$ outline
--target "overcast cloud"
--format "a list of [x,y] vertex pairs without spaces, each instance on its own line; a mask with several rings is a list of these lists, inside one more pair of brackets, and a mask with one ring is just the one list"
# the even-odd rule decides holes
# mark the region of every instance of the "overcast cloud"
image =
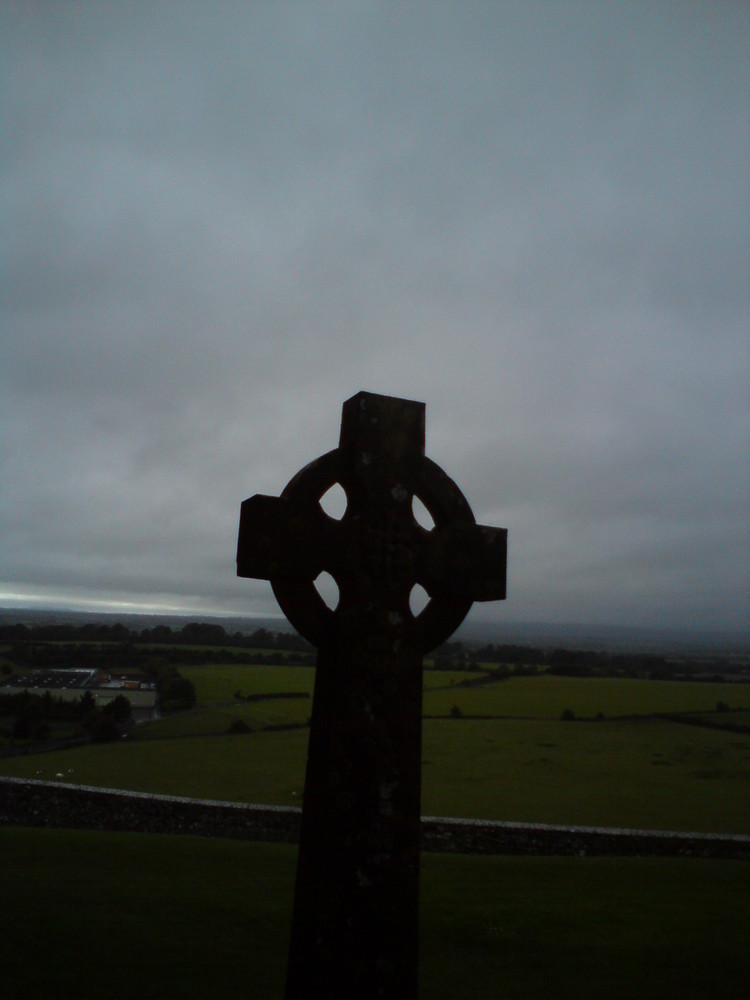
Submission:
[[342,401],[361,389],[423,400],[427,405],[427,453],[459,483],[479,521],[510,529],[509,600],[480,610],[501,620],[746,628],[750,617],[749,193],[750,7],[744,2],[439,3],[6,3],[2,5],[1,320],[3,369],[0,600],[266,614],[277,610],[269,585],[234,577],[238,504],[254,492],[277,494],[304,463],[336,446]]

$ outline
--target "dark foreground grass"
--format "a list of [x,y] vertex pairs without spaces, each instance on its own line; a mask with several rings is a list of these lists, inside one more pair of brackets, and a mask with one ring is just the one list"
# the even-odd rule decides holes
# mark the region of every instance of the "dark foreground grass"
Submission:
[[[280,997],[282,992],[295,857],[294,847],[196,838],[0,828],[2,909],[0,919],[0,995],[21,1000],[65,998],[181,998]],[[640,998],[739,998],[748,996],[746,943],[750,938],[750,864],[688,860],[523,858],[429,855],[422,858],[421,995],[425,998]]]

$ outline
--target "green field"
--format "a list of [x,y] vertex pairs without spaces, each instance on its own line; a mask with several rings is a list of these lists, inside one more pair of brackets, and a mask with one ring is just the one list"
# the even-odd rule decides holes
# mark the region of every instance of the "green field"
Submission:
[[[672,682],[603,678],[589,679],[548,676],[513,678],[475,687],[460,686],[460,682],[482,675],[455,671],[425,671],[423,709],[426,717],[439,717],[459,713],[466,717],[488,717],[558,721],[565,711],[580,719],[613,719],[675,713],[715,713],[720,701],[730,710],[731,716],[750,723],[750,685],[720,683]],[[220,665],[200,667],[182,666],[179,671],[196,687],[199,711],[138,728],[139,739],[218,734],[227,730],[233,720],[240,719],[252,729],[281,725],[302,725],[309,721],[315,671],[304,667],[286,667]],[[303,692],[310,697],[246,702],[234,697],[283,692]]]
[[[278,997],[282,993],[296,851],[290,846],[194,838],[1,828],[2,890],[0,996],[34,1000],[68,996],[122,998]],[[459,687],[465,672],[425,673],[422,810],[425,815],[482,817],[506,820],[750,834],[750,734],[682,724],[659,713],[690,713],[710,724],[749,724],[750,685],[540,677],[516,678],[476,688]],[[731,998],[747,997],[746,943],[750,936],[750,863],[674,859],[532,858],[426,855],[422,856],[420,991],[421,1000],[529,998]],[[137,728],[133,739],[0,760],[0,773],[232,801],[300,805],[315,671],[306,667],[228,666],[180,667],[196,687],[198,707]],[[246,701],[248,696],[292,692],[306,696]],[[229,736],[227,728],[242,719],[250,732]],[[566,709],[576,720],[561,721]]]
[[[536,677],[517,677],[473,687],[460,686],[462,682],[480,677],[478,673],[427,670],[424,674],[423,712],[428,716],[448,716],[455,705],[463,715],[558,720],[567,709],[578,718],[615,718],[676,713],[715,712],[720,701],[731,710],[750,711],[750,685],[715,682],[657,681],[611,678],[568,678],[543,674]],[[183,666],[179,671],[195,685],[199,705],[226,708],[236,706],[235,692],[244,696],[284,692],[313,692],[314,669],[302,667],[288,667],[218,665],[201,667]],[[279,701],[274,721],[284,720],[285,704]],[[296,721],[293,703],[289,702],[289,722]]]
[[[283,667],[260,665],[226,665],[219,664],[203,666],[179,666],[180,673],[194,684],[199,703],[206,704],[231,699],[237,691],[245,696],[251,694],[305,691],[312,695],[315,672],[313,668],[300,666]],[[454,685],[462,680],[476,678],[483,675],[475,672],[427,670],[424,674],[424,685],[426,690]]]
[[711,832],[750,833],[750,735],[742,736],[665,721],[604,722],[582,722],[459,719],[427,721],[424,726],[423,751],[423,813],[526,821]]
[[[194,684],[199,706],[197,711],[180,714],[140,727],[137,732],[138,739],[146,739],[219,734],[227,731],[233,720],[240,720],[253,730],[270,726],[305,725],[310,719],[315,671],[305,667],[286,667],[242,665],[180,666],[180,673]],[[427,671],[425,675],[425,690],[452,685],[463,678],[481,675],[454,671]],[[308,696],[291,699],[273,699],[247,702],[242,700],[249,696],[299,692]]]
[[577,718],[593,718],[602,713],[606,718],[666,713],[713,711],[721,700],[733,709],[750,709],[750,684],[737,684],[714,682],[658,681],[611,678],[569,678],[543,674],[537,677],[512,678],[474,688],[454,687],[447,690],[425,690],[423,709],[426,715],[447,715],[455,704],[464,715],[486,715],[514,718],[559,719],[564,711],[571,710]]
[[[0,828],[0,849],[3,859],[3,902],[0,929],[4,957],[0,967],[0,995],[20,1000],[74,997],[79,999],[200,1000],[207,997],[273,999],[282,995],[296,851],[290,846],[182,837]],[[666,996],[687,1000],[739,999],[747,995],[747,942],[750,938],[750,863],[690,860],[523,858],[429,855],[422,858],[420,941],[420,1000],[499,1000],[555,996],[564,1000],[663,1000]]]
[[[518,678],[470,689],[456,686],[464,673],[427,671],[424,701],[427,716],[423,725],[423,814],[507,820],[750,834],[750,734],[686,725],[652,715],[666,711],[692,712],[713,724],[725,721],[747,725],[750,714],[738,710],[750,699],[750,685],[542,677]],[[101,786],[235,801],[292,805],[301,802],[314,670],[302,667],[210,666],[181,668],[197,689],[198,707],[137,728],[134,739],[24,757],[0,758],[0,774],[56,779]],[[245,701],[234,696],[301,692],[303,697]],[[229,726],[241,719],[251,732],[228,736]],[[574,713],[578,721],[560,721],[566,708]],[[732,710],[716,712],[719,700]],[[278,726],[297,726],[286,731],[269,731]],[[450,717],[455,705],[460,717]]]
[[206,666],[179,666],[180,673],[194,684],[199,704],[209,704],[231,700],[236,692],[246,696],[250,694],[291,692],[302,691],[312,694],[315,674],[314,669],[307,667],[289,667],[234,665],[218,665]]
[[[512,820],[750,834],[750,737],[667,722],[572,723],[513,720],[443,720],[424,722],[422,813]],[[0,760],[0,773],[50,779],[61,773],[67,781],[150,792],[287,805],[300,803],[308,730],[298,730],[91,745],[54,753]]]

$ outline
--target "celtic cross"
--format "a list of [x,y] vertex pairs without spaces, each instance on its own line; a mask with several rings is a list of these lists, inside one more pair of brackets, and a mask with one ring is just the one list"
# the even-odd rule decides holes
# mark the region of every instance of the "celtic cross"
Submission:
[[[507,531],[477,524],[468,503],[454,482],[425,455],[425,404],[363,392],[344,402],[339,447],[307,465],[290,481],[279,498],[255,495],[242,503],[237,556],[237,575],[270,580],[278,602],[292,625],[318,648],[286,993],[288,1000],[313,996],[336,998],[417,997],[418,878],[421,748],[422,657],[456,630],[474,602],[505,598]],[[326,514],[319,501],[337,483],[346,494],[346,509],[340,520]],[[339,588],[338,605],[330,610],[314,585],[321,572],[330,573]],[[409,597],[419,584],[430,598],[421,613],[413,614]],[[419,498],[434,522],[429,530],[414,518],[413,498]]]

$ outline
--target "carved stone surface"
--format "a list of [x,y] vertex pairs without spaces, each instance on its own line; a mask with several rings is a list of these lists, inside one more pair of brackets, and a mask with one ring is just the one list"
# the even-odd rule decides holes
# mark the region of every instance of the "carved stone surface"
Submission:
[[[237,557],[238,575],[270,580],[281,608],[296,629],[318,647],[318,653],[286,993],[287,997],[416,997],[422,670],[422,656],[452,634],[475,600],[504,599],[507,531],[478,525],[460,489],[424,452],[425,407],[422,403],[361,392],[344,403],[339,447],[309,464],[292,479],[279,498],[256,495],[242,503]],[[319,500],[337,482],[346,494],[347,507],[340,521],[324,513]],[[339,604],[332,611],[319,595],[314,582],[321,572],[329,572],[339,586]],[[420,614],[412,614],[409,598],[415,585],[423,587],[430,599]],[[416,522],[413,498],[421,500],[435,524],[430,531]]]

